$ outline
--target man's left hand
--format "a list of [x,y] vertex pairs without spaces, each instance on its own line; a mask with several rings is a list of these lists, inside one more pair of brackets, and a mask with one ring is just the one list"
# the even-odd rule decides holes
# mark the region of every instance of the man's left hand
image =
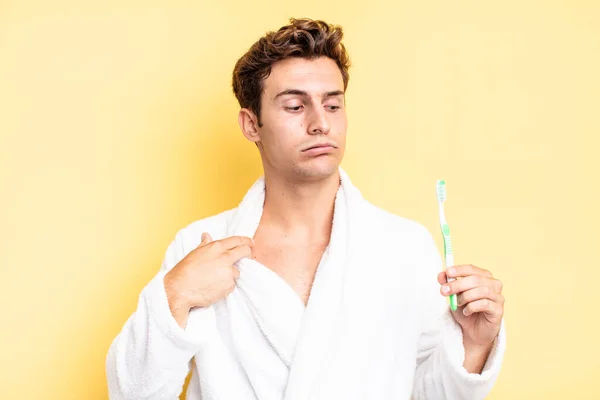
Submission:
[[[489,350],[499,332],[504,310],[505,299],[502,293],[503,284],[488,271],[473,265],[457,265],[448,268],[438,274],[438,282],[442,285],[440,290],[443,295],[457,294],[457,310],[451,312],[454,318],[462,328],[465,350]],[[447,284],[446,276],[457,279]]]

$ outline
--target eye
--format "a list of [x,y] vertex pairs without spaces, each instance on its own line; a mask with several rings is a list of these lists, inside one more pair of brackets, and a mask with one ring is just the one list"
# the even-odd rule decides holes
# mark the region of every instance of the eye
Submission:
[[292,112],[296,112],[300,111],[303,106],[301,105],[293,107],[285,107],[286,110]]
[[335,111],[341,108],[340,106],[327,106],[327,108],[331,111]]

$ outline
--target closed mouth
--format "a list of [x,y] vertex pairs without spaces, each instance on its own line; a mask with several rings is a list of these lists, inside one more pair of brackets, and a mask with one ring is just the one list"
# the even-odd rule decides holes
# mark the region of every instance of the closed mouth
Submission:
[[311,149],[327,147],[337,148],[335,145],[327,143],[323,143],[325,144],[318,144],[305,149],[303,151],[311,150]]

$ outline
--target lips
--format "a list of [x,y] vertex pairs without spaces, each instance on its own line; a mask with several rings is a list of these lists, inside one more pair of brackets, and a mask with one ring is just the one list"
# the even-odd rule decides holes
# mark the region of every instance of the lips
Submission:
[[336,148],[338,147],[333,144],[329,143],[319,143],[321,144],[316,144],[307,148],[306,148],[302,151],[306,151],[317,148],[331,147]]

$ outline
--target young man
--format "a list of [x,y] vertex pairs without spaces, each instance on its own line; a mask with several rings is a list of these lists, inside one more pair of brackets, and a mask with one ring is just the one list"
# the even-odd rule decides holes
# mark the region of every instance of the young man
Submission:
[[[490,390],[499,372],[505,345],[502,285],[489,271],[467,264],[448,269],[449,276],[462,278],[447,284],[437,249],[427,229],[415,222],[388,213],[364,200],[340,166],[344,152],[347,123],[344,94],[348,83],[349,60],[342,42],[342,29],[320,21],[291,19],[291,24],[258,40],[238,62],[233,73],[233,89],[240,104],[239,124],[245,137],[259,148],[265,175],[257,180],[238,207],[193,223],[179,231],[168,249],[160,272],[142,291],[137,309],[111,345],[107,359],[108,386],[111,399],[177,399],[189,370],[193,371],[186,399],[260,400],[347,399],[483,399]],[[444,296],[457,293],[459,310],[450,312]]]

